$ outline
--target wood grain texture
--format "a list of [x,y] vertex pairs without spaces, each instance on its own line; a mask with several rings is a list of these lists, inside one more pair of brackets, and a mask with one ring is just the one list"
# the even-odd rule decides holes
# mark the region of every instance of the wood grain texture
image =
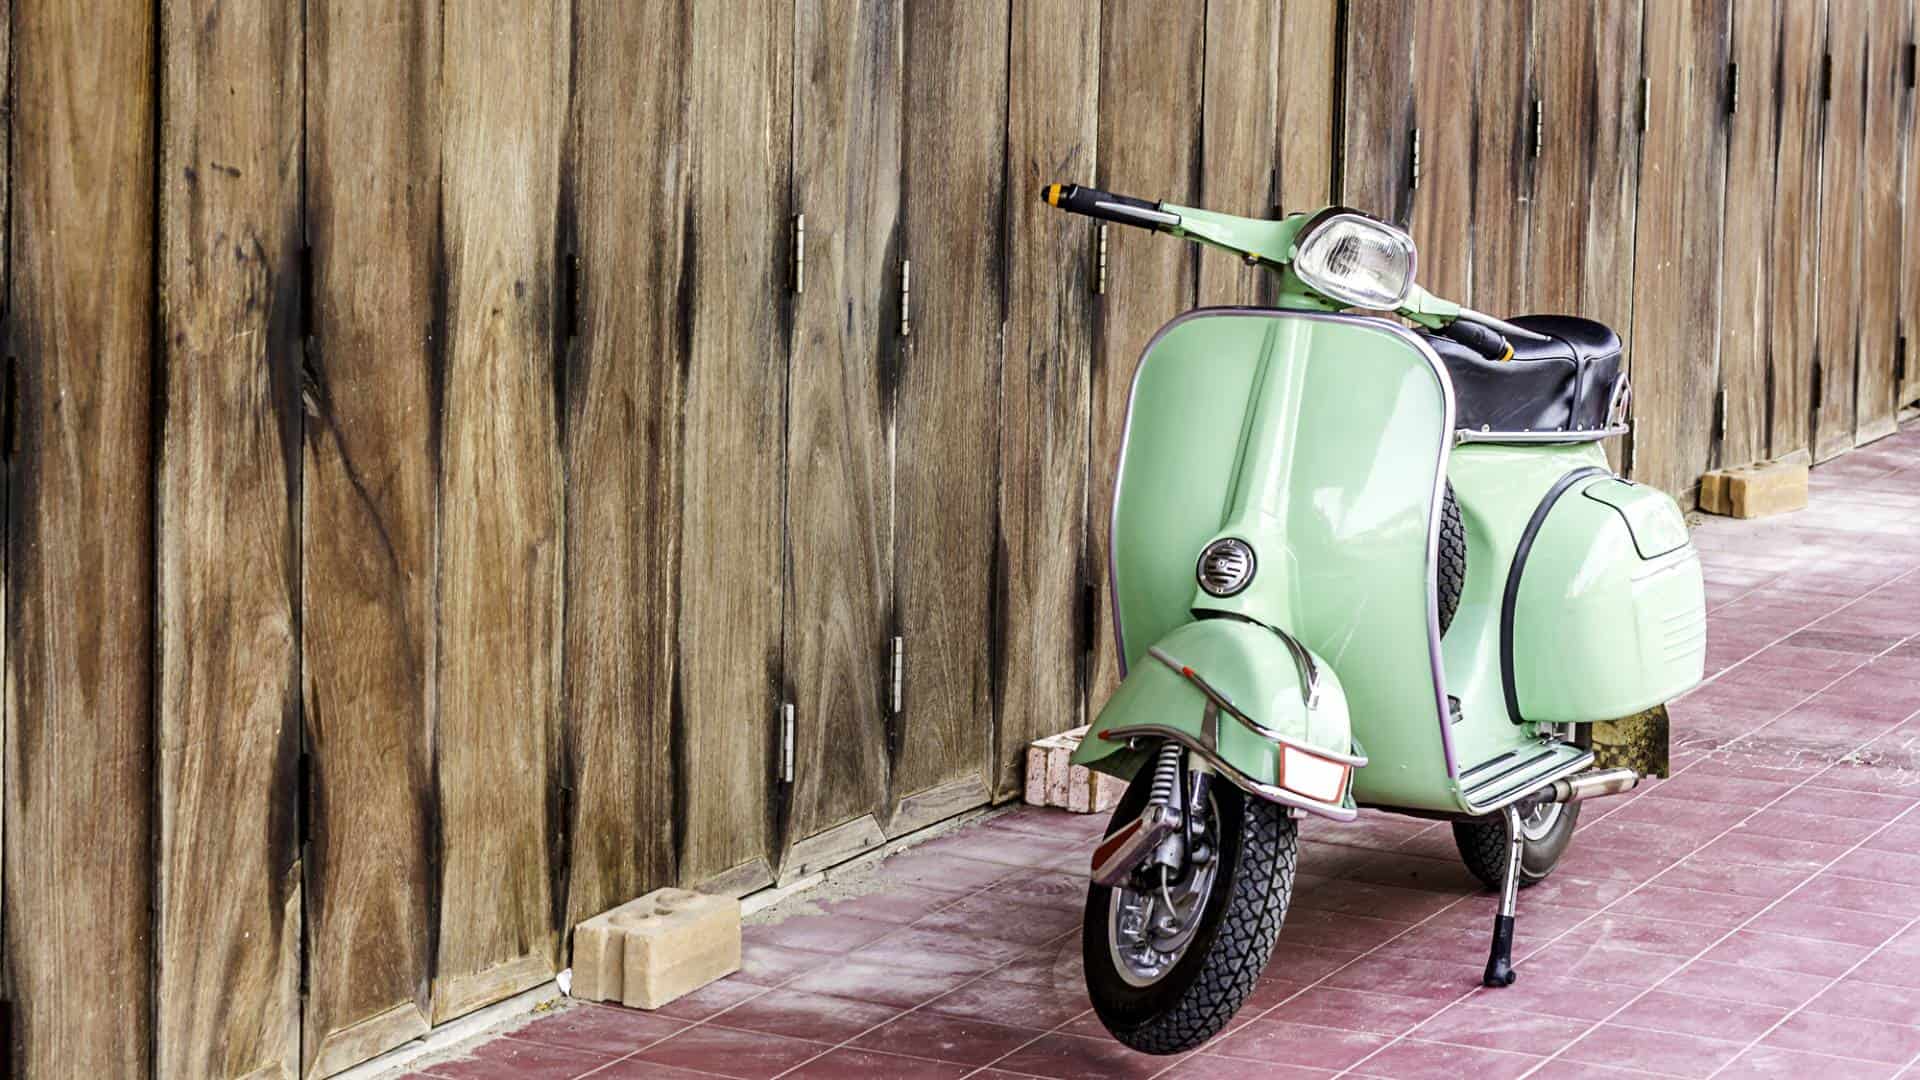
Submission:
[[[1900,408],[1920,401],[1920,104],[1911,90],[1905,95],[1901,121],[1903,137],[1902,168],[1903,201],[1900,312],[1899,319],[1904,376],[1895,387],[1895,400]],[[1911,28],[1920,27],[1920,5],[1913,0],[1901,0],[1897,14]]]
[[992,788],[992,708],[993,570],[998,526],[996,481],[1002,329],[1006,301],[1005,254],[1008,10],[988,0],[966,0],[942,5],[914,5],[906,11],[903,212],[906,257],[914,263],[911,336],[904,351],[897,393],[896,536],[896,605],[906,647],[904,701],[891,793],[894,809],[881,823],[891,833],[902,800],[936,786],[971,781],[984,801]]
[[1710,464],[1715,467],[1743,464],[1765,458],[1768,439],[1768,339],[1775,312],[1771,295],[1775,287],[1771,266],[1775,185],[1774,160],[1779,101],[1776,58],[1778,47],[1777,5],[1771,0],[1749,0],[1732,6],[1731,60],[1737,67],[1737,107],[1731,116],[1722,257],[1722,314],[1719,344],[1721,375],[1726,405],[1724,430]]
[[682,876],[688,885],[770,855],[772,819],[771,787],[780,686],[785,413],[789,311],[786,292],[790,169],[792,5],[766,0],[693,4],[686,62],[688,190],[683,302],[689,317],[683,412],[680,679],[684,754]]
[[676,694],[680,604],[681,407],[690,327],[683,59],[690,34],[691,5],[679,2],[649,21],[632,19],[625,0],[575,0],[574,111],[568,163],[580,270],[577,297],[579,330],[566,375],[567,536],[565,621],[566,737],[570,799],[567,927],[678,879],[675,815],[680,706]]
[[1415,8],[1398,0],[1350,0],[1346,7],[1344,54],[1343,131],[1338,202],[1402,225],[1408,223],[1412,209],[1411,136],[1415,125],[1414,98]]
[[1712,413],[1717,385],[1720,237],[1727,145],[1725,81],[1729,22],[1725,0],[1689,0],[1647,6],[1645,29],[1645,63],[1651,79],[1649,112],[1641,162],[1634,271],[1634,336],[1639,345],[1632,369],[1634,424],[1632,474],[1690,504],[1710,454]]
[[[1537,50],[1531,36],[1536,6],[1519,0],[1488,0],[1480,17],[1477,76],[1463,79],[1457,69],[1439,77],[1474,86],[1473,158],[1467,169],[1472,185],[1472,306],[1497,315],[1523,312],[1527,306],[1530,232],[1535,193],[1537,159],[1533,155],[1533,101],[1541,95],[1534,69],[1537,61],[1543,70],[1560,62],[1559,44],[1544,52]],[[1569,120],[1556,111],[1547,119],[1541,133],[1550,133],[1554,153],[1563,152],[1561,126]]]
[[998,581],[1003,625],[997,657],[994,796],[1003,800],[1021,793],[1026,743],[1084,722],[1086,657],[1092,646],[1081,623],[1083,604],[1105,574],[1087,558],[1087,535],[1106,532],[1100,511],[1088,506],[1089,399],[1097,235],[1091,222],[1045,206],[1033,195],[1049,182],[1091,182],[1097,171],[1100,11],[1097,5],[1064,5],[1045,0],[1014,0],[1010,33],[1007,153],[1007,336],[1001,393]]
[[786,699],[796,704],[796,765],[785,840],[787,847],[885,807],[887,779],[887,695],[893,564],[891,506],[891,371],[897,363],[897,229],[901,188],[902,7],[899,0],[806,0],[795,7],[794,210],[806,214],[807,281],[794,306],[787,459],[785,655]]
[[1860,445],[1896,432],[1895,366],[1901,293],[1901,251],[1903,220],[1901,165],[1907,136],[1904,114],[1912,99],[1906,84],[1906,50],[1912,38],[1911,6],[1908,0],[1871,0],[1868,6],[1862,194],[1862,265],[1860,281],[1860,340],[1856,384],[1855,442]]
[[[1136,0],[1109,0],[1101,14],[1097,186],[1126,195],[1190,205],[1198,200],[1202,71],[1205,25],[1203,5],[1156,5]],[[1091,436],[1089,460],[1088,550],[1099,591],[1087,689],[1090,707],[1097,709],[1117,687],[1120,677],[1108,567],[1108,544],[1114,479],[1130,386],[1141,352],[1159,326],[1196,303],[1198,247],[1116,224],[1109,231],[1109,283],[1097,305],[1089,391]]]
[[1478,20],[1461,18],[1458,9],[1446,0],[1420,0],[1414,6],[1414,59],[1415,123],[1421,133],[1421,175],[1412,197],[1411,227],[1417,247],[1419,285],[1435,294],[1467,303],[1472,295],[1475,231],[1474,203],[1477,87],[1463,83],[1461,72],[1477,70],[1479,38]]
[[[309,982],[303,1026],[306,1063],[340,1057],[334,1047],[342,1038],[371,1054],[389,1048],[363,1038],[370,1031],[398,1039],[425,1029],[435,948],[437,811],[431,756],[435,643],[438,459],[436,432],[442,391],[444,299],[440,291],[440,13],[429,5],[345,1],[307,4],[307,181],[314,337],[305,377],[302,501],[302,601],[303,713],[310,756],[309,843],[305,853]],[[391,1020],[409,1002],[421,1018],[415,1030]],[[354,1028],[376,1016],[389,1022],[376,1028]]]
[[1856,382],[1860,340],[1863,232],[1863,173],[1867,37],[1870,9],[1866,3],[1837,0],[1827,6],[1826,54],[1831,58],[1830,96],[1826,102],[1821,161],[1819,230],[1821,239],[1812,431],[1813,461],[1826,461],[1853,447]]
[[1770,238],[1771,290],[1769,328],[1770,377],[1768,458],[1782,457],[1811,449],[1811,389],[1817,336],[1821,254],[1826,241],[1819,229],[1822,131],[1825,109],[1821,92],[1826,1],[1814,0],[1799,3],[1782,1],[1779,6],[1776,63],[1779,102],[1773,158],[1775,228]]
[[[1639,181],[1642,49],[1640,0],[1580,0],[1534,7],[1533,55],[1554,59],[1535,68],[1534,89],[1551,130],[1534,165],[1534,195],[1528,221],[1526,296],[1519,306],[1534,312],[1577,314],[1609,325],[1626,343],[1622,366],[1630,369],[1637,352],[1633,344],[1633,282],[1636,210]],[[1605,443],[1609,462],[1617,469],[1622,464],[1624,439]]]
[[160,836],[156,916],[155,1071],[170,1077],[299,1072],[302,889],[297,816],[301,758],[296,627],[303,281],[301,271],[301,11],[291,0],[223,8],[206,0],[170,0],[160,6],[164,47],[159,228],[166,413],[161,431],[158,521],[160,626],[158,690]]
[[441,1022],[543,982],[563,966],[558,950],[564,841],[559,697],[563,526],[555,360],[560,355],[556,263],[560,145],[567,99],[569,15],[565,0],[465,0],[446,8],[443,19],[441,287],[445,296],[445,342],[440,439],[439,661],[437,666],[436,781],[440,814],[438,944],[434,973],[434,1022]]
[[[148,1076],[151,1068],[154,852],[153,595],[152,370],[156,56],[154,11],[144,4],[94,12],[59,0],[19,0],[10,11],[12,60],[7,354],[15,365],[6,544],[5,798],[4,983],[12,1031],[1,1071],[13,1076]],[[100,992],[60,993],[79,984]]]
[[[1209,0],[1205,5],[1202,86],[1202,145],[1206,156],[1199,181],[1199,206],[1248,217],[1269,217],[1275,198],[1277,144],[1278,8],[1266,0]],[[1270,303],[1277,290],[1277,278],[1270,270],[1248,266],[1222,251],[1201,251],[1197,270],[1199,304],[1217,305]]]
[[1336,115],[1340,80],[1339,57],[1341,45],[1339,30],[1339,0],[1286,0],[1280,5],[1276,70],[1277,184],[1274,199],[1277,211],[1290,213],[1326,205],[1332,201],[1335,157],[1334,136],[1341,117]]

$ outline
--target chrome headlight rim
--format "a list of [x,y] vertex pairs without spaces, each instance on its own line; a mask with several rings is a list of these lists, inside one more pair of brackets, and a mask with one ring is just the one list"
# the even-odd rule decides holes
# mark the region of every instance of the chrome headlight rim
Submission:
[[[1351,207],[1331,206],[1317,213],[1302,226],[1295,241],[1292,263],[1295,274],[1310,288],[1340,303],[1354,307],[1378,310],[1397,309],[1411,294],[1418,279],[1418,250],[1409,232],[1389,222]],[[1381,231],[1405,246],[1408,260],[1404,284],[1399,294],[1390,298],[1363,297],[1341,290],[1338,284],[1319,279],[1310,269],[1302,269],[1300,255],[1307,250],[1316,233],[1343,220],[1351,220]]]
[[[1225,599],[1238,595],[1247,589],[1257,574],[1258,560],[1252,545],[1239,537],[1227,536],[1215,539],[1202,548],[1195,565],[1195,579],[1204,593],[1216,598]],[[1244,570],[1221,587],[1216,587],[1209,572],[1209,560],[1224,552],[1233,552],[1244,560]]]

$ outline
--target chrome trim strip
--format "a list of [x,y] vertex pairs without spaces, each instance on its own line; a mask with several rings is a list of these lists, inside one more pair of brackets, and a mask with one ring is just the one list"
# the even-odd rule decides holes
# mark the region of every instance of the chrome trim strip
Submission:
[[1468,803],[1464,791],[1461,796],[1461,800],[1471,814],[1482,815],[1496,811],[1529,796],[1561,779],[1584,770],[1594,762],[1594,754],[1590,751],[1585,751],[1569,760],[1567,764],[1534,780],[1525,782],[1516,789],[1508,789],[1487,803]]
[[1624,423],[1586,431],[1498,432],[1460,429],[1455,432],[1454,444],[1489,443],[1567,444],[1600,441],[1608,438],[1629,434],[1630,426]]
[[[1442,431],[1454,431],[1457,413],[1452,383],[1440,359],[1429,344],[1404,326],[1377,317],[1238,306],[1200,307],[1181,314],[1160,328],[1143,349],[1131,382],[1119,453],[1115,466],[1112,504],[1109,509],[1108,564],[1113,626],[1120,676],[1125,679],[1127,668],[1117,578],[1116,548],[1118,496],[1124,481],[1124,467],[1135,398],[1145,358],[1166,334],[1190,319],[1229,314],[1361,324],[1400,336],[1427,360],[1443,395],[1444,411]],[[1440,641],[1437,594],[1438,549],[1448,463],[1453,441],[1444,437],[1439,448],[1430,509],[1427,545],[1426,588],[1428,599],[1429,660],[1436,693],[1436,714],[1449,779],[1459,775],[1450,729],[1450,713]]]
[[1366,757],[1339,753],[1312,746],[1260,723],[1239,709],[1227,695],[1215,688],[1189,666],[1173,657],[1158,646],[1149,648],[1149,655],[1186,679],[1202,692],[1211,705],[1233,716],[1245,726],[1261,737],[1281,745],[1289,746],[1306,753],[1357,768],[1364,767],[1368,762]]
[[[1197,754],[1237,786],[1268,801],[1313,813],[1340,822],[1351,822],[1357,818],[1357,810],[1337,805],[1315,802],[1285,789],[1256,780],[1228,762],[1217,753],[1201,745],[1192,737],[1181,731],[1160,725],[1146,724],[1113,729],[1104,732],[1099,736],[1114,742],[1137,737],[1155,737],[1172,739]],[[1347,783],[1350,791],[1354,779],[1350,772]]]

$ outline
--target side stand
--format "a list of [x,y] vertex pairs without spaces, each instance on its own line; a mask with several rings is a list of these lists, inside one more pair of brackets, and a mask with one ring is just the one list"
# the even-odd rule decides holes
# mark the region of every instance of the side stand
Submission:
[[1496,917],[1490,954],[1482,982],[1489,987],[1509,987],[1517,978],[1511,964],[1511,950],[1520,871],[1524,847],[1524,839],[1518,808],[1510,803],[1503,812],[1508,832],[1508,853],[1499,912]]

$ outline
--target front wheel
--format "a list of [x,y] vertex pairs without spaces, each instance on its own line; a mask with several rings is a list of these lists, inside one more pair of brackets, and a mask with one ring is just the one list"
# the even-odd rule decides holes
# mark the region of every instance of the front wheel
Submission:
[[[1130,883],[1109,888],[1095,883],[1089,887],[1083,930],[1083,949],[1088,990],[1097,1015],[1116,1038],[1136,1051],[1171,1055],[1197,1047],[1222,1029],[1250,995],[1271,954],[1289,904],[1297,857],[1297,824],[1283,807],[1251,797],[1217,777],[1209,786],[1200,814],[1201,862],[1188,856],[1177,873],[1157,866],[1135,872]],[[1109,835],[1137,818],[1147,803],[1154,770],[1150,761],[1135,777],[1109,823]],[[1191,776],[1182,775],[1182,790],[1191,790]]]

